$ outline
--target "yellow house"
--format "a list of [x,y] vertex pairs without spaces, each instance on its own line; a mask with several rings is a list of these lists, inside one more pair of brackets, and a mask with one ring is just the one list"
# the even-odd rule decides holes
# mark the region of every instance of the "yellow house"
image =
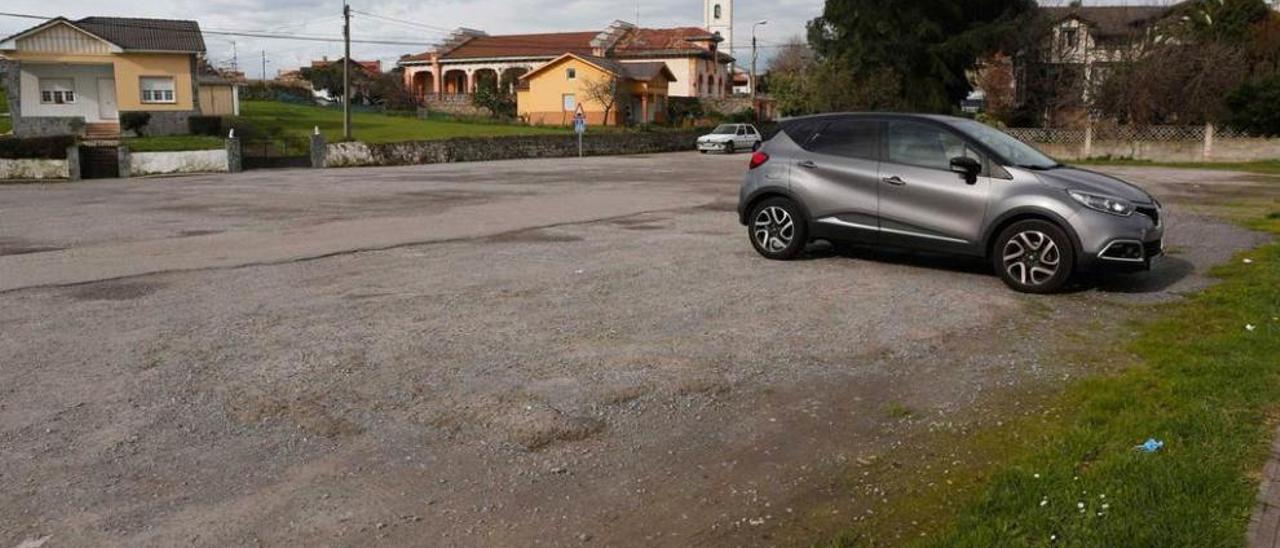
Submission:
[[86,133],[89,137],[118,137],[121,113],[144,112],[151,114],[145,132],[149,135],[188,134],[188,118],[202,113],[197,60],[206,48],[197,22],[151,19],[90,17],[73,21],[59,17],[0,40],[0,73],[8,93],[14,134],[21,137]]
[[[528,123],[539,125],[571,125],[576,111],[581,108],[589,125],[617,125],[623,123],[649,123],[665,121],[669,83],[676,81],[674,76],[663,62],[625,62],[606,58],[566,53],[536,68],[520,77],[520,86],[517,93],[517,107],[519,116]],[[613,104],[606,119],[606,108],[611,97]]]

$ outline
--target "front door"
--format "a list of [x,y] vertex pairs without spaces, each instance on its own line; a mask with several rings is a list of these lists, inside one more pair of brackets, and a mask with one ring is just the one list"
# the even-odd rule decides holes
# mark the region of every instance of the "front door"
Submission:
[[114,120],[118,119],[118,112],[115,83],[114,79],[102,78],[97,80],[98,94],[99,118],[105,120]]
[[980,234],[989,196],[991,180],[985,170],[977,179],[975,184],[968,184],[964,176],[951,170],[950,159],[960,156],[969,156],[984,162],[983,158],[958,135],[942,127],[922,122],[891,121],[886,129],[885,160],[880,166],[881,180],[879,206],[881,242],[958,252],[981,253]]
[[872,120],[836,120],[821,127],[801,145],[805,152],[797,157],[798,161],[791,169],[792,176],[798,183],[791,187],[804,194],[802,199],[809,207],[813,221],[821,225],[822,229],[845,239],[858,240],[870,242],[876,240],[879,185],[879,152],[878,142],[880,122]]

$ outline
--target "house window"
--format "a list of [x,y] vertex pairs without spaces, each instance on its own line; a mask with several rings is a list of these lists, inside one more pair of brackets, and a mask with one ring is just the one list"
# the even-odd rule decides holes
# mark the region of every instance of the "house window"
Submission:
[[566,69],[566,78],[569,80],[576,80],[576,68],[571,67]]
[[714,14],[713,15],[714,19],[720,20],[722,16],[722,8],[720,4],[715,4],[713,10]]
[[1067,48],[1073,50],[1078,47],[1079,37],[1078,30],[1074,28],[1063,29],[1063,38]]
[[174,79],[171,77],[142,77],[140,81],[141,95],[141,103],[176,103]]
[[577,106],[576,102],[576,98],[574,94],[564,94],[562,97],[564,111],[575,111]]
[[76,95],[74,89],[74,80],[67,78],[41,78],[39,81],[41,103],[46,104],[74,104],[76,101]]

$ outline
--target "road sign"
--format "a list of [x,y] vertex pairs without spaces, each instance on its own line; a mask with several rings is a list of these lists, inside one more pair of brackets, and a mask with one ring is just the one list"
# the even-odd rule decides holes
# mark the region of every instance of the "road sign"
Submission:
[[579,104],[573,117],[574,130],[578,139],[578,147],[579,157],[583,157],[583,146],[582,141],[583,135],[586,131],[587,127],[585,113]]

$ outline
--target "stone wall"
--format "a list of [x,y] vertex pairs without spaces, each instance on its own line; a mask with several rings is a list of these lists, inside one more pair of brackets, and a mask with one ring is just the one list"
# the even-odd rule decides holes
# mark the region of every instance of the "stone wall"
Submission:
[[717,112],[726,115],[731,115],[753,107],[752,99],[745,96],[743,97],[705,98],[701,98],[701,102],[704,110],[708,112]]
[[[575,135],[541,135],[486,138],[459,138],[447,140],[375,144],[355,142],[329,144],[326,151],[325,167],[379,166],[427,164],[529,158],[554,158],[578,156],[577,139]],[[701,132],[653,132],[649,133],[618,133],[593,135],[589,133],[583,138],[583,154],[589,156],[652,153],[694,150],[696,141]]]
[[450,95],[438,96],[428,95],[425,101],[425,109],[429,112],[441,112],[458,116],[489,116],[490,112],[486,109],[475,106],[472,102],[471,95]]
[[140,131],[147,136],[165,136],[190,134],[189,123],[189,117],[199,114],[195,111],[147,111],[150,115],[150,119],[146,126]]
[[133,152],[128,155],[128,175],[133,176],[191,173],[229,172],[228,154],[226,149],[172,152]]
[[0,180],[32,180],[65,179],[70,178],[68,160],[64,159],[0,159]]

